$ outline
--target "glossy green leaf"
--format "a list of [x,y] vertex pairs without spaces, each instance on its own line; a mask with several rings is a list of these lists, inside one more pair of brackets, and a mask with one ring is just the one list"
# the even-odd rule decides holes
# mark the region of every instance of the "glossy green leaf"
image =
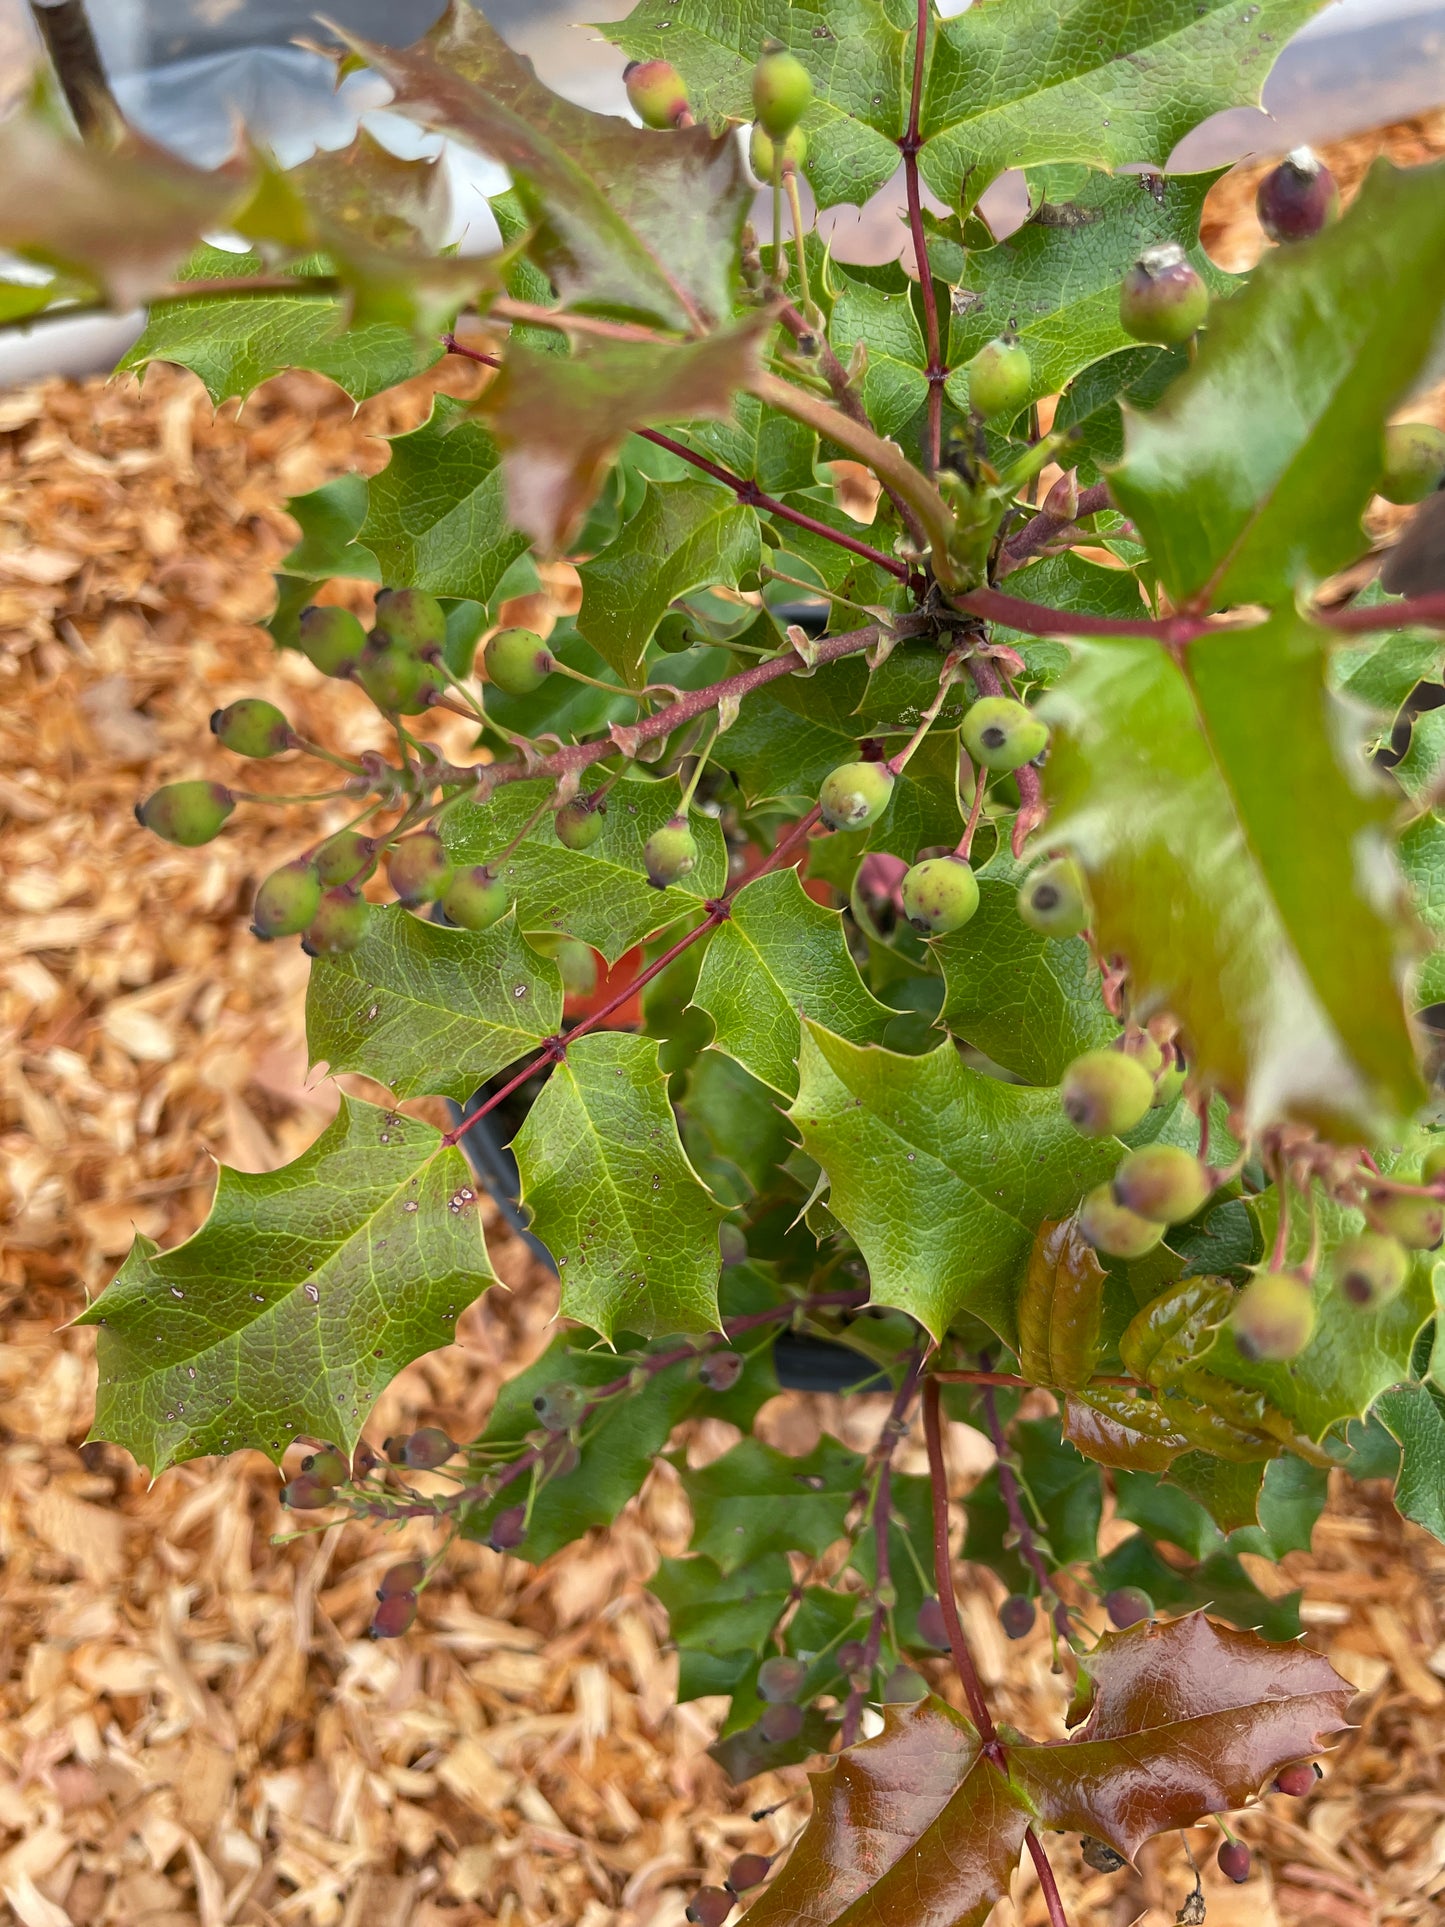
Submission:
[[[516,897],[518,926],[526,933],[571,935],[598,950],[610,964],[639,940],[699,909],[705,899],[717,896],[726,884],[726,853],[717,820],[696,812],[690,822],[699,852],[694,871],[661,891],[648,882],[644,857],[645,840],[674,814],[682,793],[676,779],[654,782],[623,780],[609,792],[601,837],[585,852],[571,851],[558,843],[550,816],[543,816],[501,866],[500,874]],[[511,843],[548,793],[544,782],[519,782],[505,786],[485,805],[462,804],[447,813],[442,829],[448,849],[457,863],[488,863]]]
[[1124,449],[1124,424],[1121,403],[1140,411],[1153,407],[1188,365],[1187,350],[1138,345],[1095,361],[1080,371],[1061,397],[1053,420],[1056,430],[1073,429],[1076,436],[1069,454],[1076,462],[1082,486],[1101,480],[1101,466],[1119,459]]
[[1082,938],[1050,939],[1030,929],[1018,915],[1017,894],[1028,868],[1001,852],[978,870],[979,906],[973,918],[958,931],[937,940],[933,947],[947,986],[939,1021],[949,1030],[1031,1084],[1054,1084],[1076,1055],[1109,1042],[1119,1028],[1103,1004],[1098,971]]
[[770,409],[750,394],[735,396],[730,419],[692,424],[679,438],[742,478],[755,481],[763,491],[774,495],[813,486],[817,437],[810,429]]
[[1031,357],[1030,402],[1059,392],[1083,367],[1133,346],[1119,321],[1119,283],[1144,248],[1165,241],[1182,245],[1216,297],[1238,286],[1237,278],[1215,268],[1197,239],[1203,200],[1218,174],[1184,175],[1085,173],[1075,194],[1059,205],[1035,195],[1030,220],[996,247],[968,251],[962,285],[954,292],[947,361],[954,371],[945,390],[960,407],[967,407],[967,362],[986,342],[1012,328]]
[[778,1171],[794,1149],[794,1139],[775,1093],[719,1049],[705,1049],[689,1070],[680,1108],[680,1126],[689,1155],[713,1190],[725,1203],[738,1205],[787,1183]]
[[792,1571],[784,1553],[773,1552],[726,1575],[712,1559],[701,1556],[663,1559],[648,1588],[668,1612],[671,1639],[679,1651],[679,1700],[688,1700],[712,1691],[732,1691],[786,1608],[792,1589]]
[[653,1040],[619,1032],[594,1032],[575,1041],[530,1110],[513,1147],[534,1232],[547,1246],[560,1273],[562,1311],[610,1338],[618,1329],[649,1335],[717,1330],[718,1227],[722,1212],[689,1163],[680,1142]]
[[1401,1459],[1394,1495],[1398,1511],[1428,1531],[1438,1540],[1445,1541],[1445,1395],[1429,1384],[1402,1384],[1383,1393],[1375,1402],[1374,1414],[1401,1446]]
[[798,1552],[817,1557],[843,1534],[844,1522],[858,1490],[865,1461],[825,1435],[807,1456],[790,1457],[749,1436],[703,1468],[681,1472],[694,1521],[693,1550],[707,1555],[728,1575],[774,1553]]
[[1208,636],[1177,658],[1150,640],[1114,638],[1079,645],[1073,672],[1044,699],[1054,735],[1044,783],[1051,806],[1048,840],[1071,848],[1088,876],[1099,948],[1126,960],[1136,1010],[1170,1009],[1180,1017],[1191,1064],[1259,1126],[1290,1115],[1350,1139],[1414,1108],[1420,1088],[1397,986],[1397,950],[1404,934],[1386,915],[1396,873],[1385,836],[1390,807],[1356,759],[1325,676],[1327,637],[1294,613],[1282,610],[1261,627]]
[[[1379,713],[1381,721],[1390,720],[1416,685],[1423,680],[1438,680],[1445,660],[1445,641],[1436,630],[1408,627],[1355,638],[1336,648],[1330,667],[1333,686]],[[1389,598],[1379,595],[1356,597],[1351,607],[1388,606]]]
[[[1401,171],[1380,160],[1343,219],[1308,243],[1267,253],[1243,293],[1214,310],[1196,363],[1153,412],[1128,418],[1125,460],[1109,475],[1113,497],[1139,528],[1175,604],[1278,603],[1350,562],[1366,545],[1358,522],[1380,476],[1382,424],[1427,366],[1445,302],[1445,163]],[[1409,286],[1409,300],[1384,299],[1385,289]]]
[[790,1099],[797,1094],[800,1017],[811,1017],[828,1030],[857,1044],[880,1042],[894,1013],[867,991],[849,952],[839,915],[813,902],[805,893],[795,869],[783,869],[746,885],[732,901],[730,917],[715,932],[705,956],[693,1002],[713,1019],[716,1047],[733,1057],[757,1078]]
[[733,588],[744,573],[756,570],[761,556],[757,513],[720,488],[703,480],[658,486],[649,482],[641,505],[611,545],[581,567],[583,599],[577,622],[582,635],[630,686],[645,683],[644,652],[660,620],[673,602],[693,590],[721,583]]
[[1413,718],[1406,753],[1395,766],[1394,775],[1408,796],[1417,803],[1433,805],[1440,800],[1445,788],[1445,729],[1445,709],[1424,710]]
[[1115,1140],[1082,1141],[1064,1118],[1054,1091],[1035,1091],[1002,1082],[965,1067],[950,1041],[925,1057],[905,1058],[874,1047],[859,1047],[807,1021],[803,1024],[799,1095],[789,1115],[829,1180],[829,1207],[854,1237],[869,1267],[874,1302],[906,1310],[938,1338],[960,1311],[981,1318],[1011,1345],[1016,1343],[1015,1293],[1040,1222],[1069,1214],[1085,1191],[1111,1173],[1122,1153]]
[[445,928],[392,905],[374,910],[361,945],[353,952],[319,956],[313,963],[307,997],[307,1041],[312,1061],[326,1061],[331,1071],[361,1071],[401,1097],[439,1093],[464,1103],[492,1074],[526,1054],[561,1027],[562,987],[557,965],[526,947],[511,916],[482,934]]
[[868,279],[834,267],[831,276],[835,291],[828,329],[830,344],[845,367],[857,353],[863,364],[857,388],[870,420],[881,435],[897,436],[927,402],[925,339],[910,298],[912,282],[900,267],[872,271]]
[[1017,1305],[1020,1370],[1034,1384],[1073,1390],[1087,1384],[1099,1362],[1105,1273],[1097,1255],[1080,1232],[1076,1218],[1043,1221],[1033,1241]]
[[437,396],[428,419],[421,427],[391,439],[389,464],[369,483],[368,509],[357,538],[375,555],[385,582],[424,589],[434,595],[464,597],[487,603],[509,566],[526,548],[525,538],[508,525],[498,446],[465,405],[445,396]]
[[[153,302],[142,334],[118,365],[123,370],[139,370],[152,361],[175,362],[199,376],[213,401],[246,397],[261,383],[292,368],[305,368],[328,377],[359,403],[423,371],[441,357],[439,346],[415,341],[407,328],[377,321],[351,328],[345,326],[345,305],[338,295],[323,290],[316,293],[210,296]],[[259,253],[241,254],[203,245],[191,254],[176,279],[182,281],[245,277],[267,273],[267,263]],[[301,276],[326,272],[324,262],[300,262],[292,271]]]
[[1041,1525],[1048,1551],[1058,1566],[1089,1562],[1095,1557],[1103,1504],[1103,1485],[1099,1467],[1082,1457],[1062,1435],[1057,1417],[1014,1423],[1009,1432],[1009,1441],[1027,1509]]
[[1440,947],[1445,937],[1445,817],[1433,809],[1417,819],[1403,833],[1399,847],[1400,861],[1410,887],[1413,907],[1432,937],[1434,948],[1421,962],[1411,985],[1415,1007],[1424,1007],[1445,999],[1445,955]]
[[339,1116],[299,1158],[276,1172],[250,1174],[222,1168],[210,1215],[192,1238],[165,1254],[143,1239],[81,1322],[98,1326],[99,1384],[94,1435],[123,1445],[156,1473],[179,1459],[252,1447],[278,1461],[292,1438],[304,1434],[352,1449],[376,1399],[399,1370],[421,1354],[450,1343],[459,1313],[494,1279],[482,1236],[479,1199],[462,1152],[439,1148],[439,1132],[413,1118],[343,1097]]
[[366,476],[350,471],[306,494],[288,499],[285,510],[300,530],[299,540],[281,561],[286,574],[316,582],[342,577],[380,582],[381,574],[374,555],[357,539],[367,518],[370,485]]
[[686,333],[731,314],[735,251],[749,197],[737,141],[697,128],[657,133],[576,105],[544,86],[469,0],[454,0],[426,37],[400,52],[350,36],[352,45],[395,89],[390,109],[492,156],[510,170],[513,190],[534,230],[527,250],[567,304],[638,315]]

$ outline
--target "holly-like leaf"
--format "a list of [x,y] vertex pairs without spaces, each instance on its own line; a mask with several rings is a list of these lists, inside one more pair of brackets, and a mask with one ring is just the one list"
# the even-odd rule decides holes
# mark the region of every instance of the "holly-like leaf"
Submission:
[[763,491],[775,495],[813,486],[817,437],[810,429],[771,409],[751,395],[739,394],[734,398],[731,418],[692,425],[680,439],[741,477],[755,481]]
[[508,524],[498,445],[465,405],[445,396],[436,396],[429,419],[417,429],[391,439],[389,465],[370,480],[367,511],[357,539],[376,556],[384,581],[424,589],[434,595],[461,597],[487,603],[510,565],[526,549],[526,539]]
[[[344,301],[323,287],[316,293],[213,295],[153,302],[143,332],[118,365],[122,371],[138,371],[152,361],[174,362],[197,374],[214,402],[248,396],[260,383],[292,368],[306,368],[328,377],[359,403],[400,383],[435,363],[442,352],[434,343],[416,341],[407,329],[380,321],[347,328]],[[176,279],[180,282],[255,276],[267,272],[267,264],[259,253],[239,254],[204,245],[191,254]],[[326,273],[329,264],[315,259],[295,264],[292,271],[301,279]]]
[[375,556],[357,539],[368,514],[369,480],[357,472],[348,472],[312,491],[287,501],[285,510],[301,531],[297,542],[282,560],[282,569],[291,576],[315,582],[341,577],[381,582],[381,575]]
[[350,44],[395,90],[390,109],[488,154],[508,168],[514,191],[534,231],[528,250],[565,303],[649,318],[684,333],[731,315],[735,252],[749,196],[737,141],[699,127],[659,133],[574,105],[538,82],[530,62],[516,55],[469,0],[455,0],[423,40],[397,51],[349,35]]
[[[518,926],[526,933],[572,936],[598,950],[610,964],[638,941],[701,907],[703,900],[719,895],[726,883],[727,859],[717,820],[697,812],[690,820],[699,855],[694,871],[660,891],[648,881],[643,850],[648,837],[675,813],[682,793],[676,779],[652,782],[623,780],[609,791],[601,836],[585,853],[570,850],[559,844],[549,815],[537,823],[501,865],[499,873],[516,899]],[[443,819],[444,839],[455,863],[476,864],[490,861],[512,842],[549,792],[543,782],[519,782],[505,786],[486,805],[460,804]]]
[[1401,864],[1411,889],[1412,905],[1434,940],[1434,951],[1422,961],[1411,986],[1414,1007],[1424,1007],[1445,999],[1445,955],[1440,948],[1445,936],[1445,817],[1431,809],[1410,825],[1402,835],[1399,850]]
[[[1128,416],[1125,458],[1109,475],[1113,496],[1147,542],[1164,584],[1176,604],[1277,603],[1350,562],[1365,546],[1359,520],[1380,475],[1382,424],[1427,366],[1445,302],[1445,163],[1400,171],[1381,160],[1342,220],[1302,247],[1279,249],[1265,256],[1243,292],[1214,310],[1196,363],[1150,414]],[[1409,301],[1382,298],[1384,289],[1409,286]]]
[[1347,753],[1347,731],[1325,678],[1327,637],[1292,611],[1279,611],[1263,626],[1207,636],[1176,658],[1151,641],[1117,638],[1080,644],[1072,673],[1043,700],[1055,734],[1044,783],[1051,803],[1049,840],[1070,846],[1088,877],[1099,949],[1127,961],[1135,1009],[1169,1008],[1181,1017],[1190,1058],[1203,1078],[1240,1104],[1253,1127],[1293,1115],[1353,1142],[1383,1119],[1408,1114],[1419,1097],[1419,1082],[1396,981],[1397,930],[1385,914],[1396,876],[1386,837],[1389,803]]
[[1418,804],[1435,804],[1445,790],[1445,721],[1445,711],[1430,709],[1412,717],[1409,743],[1405,754],[1395,766],[1394,775],[1408,796]]
[[1105,1274],[1096,1253],[1079,1230],[1077,1218],[1044,1221],[1035,1237],[1016,1308],[1022,1373],[1035,1384],[1073,1390],[1086,1384],[1099,1362]]
[[828,328],[829,340],[840,360],[847,366],[856,353],[863,362],[857,388],[871,421],[880,434],[896,436],[925,404],[927,396],[926,353],[923,334],[910,300],[911,279],[898,266],[874,271],[866,278],[832,269],[835,290]]
[[531,1109],[513,1146],[534,1231],[551,1252],[562,1282],[561,1310],[609,1338],[618,1330],[656,1334],[717,1330],[718,1224],[724,1214],[695,1172],[682,1149],[653,1040],[619,1032],[597,1032],[573,1042]]
[[339,1115],[300,1158],[274,1173],[250,1174],[222,1168],[210,1215],[191,1239],[166,1253],[141,1239],[109,1287],[79,1320],[97,1327],[99,1372],[95,1436],[121,1444],[156,1473],[179,1459],[255,1447],[277,1462],[292,1439],[303,1433],[351,1451],[378,1395],[404,1365],[452,1340],[457,1316],[494,1278],[482,1236],[479,1201],[462,1152],[439,1146],[439,1132],[415,1119],[343,1097]]
[[746,885],[731,902],[731,914],[711,939],[692,1001],[714,1021],[716,1046],[788,1099],[797,1095],[800,1017],[813,1017],[828,1030],[857,1044],[879,1043],[896,1013],[869,994],[849,953],[839,915],[813,902],[804,891],[795,869],[783,869]]
[[668,1612],[671,1637],[679,1652],[679,1700],[685,1700],[720,1691],[731,1692],[747,1670],[787,1606],[792,1589],[792,1571],[784,1553],[775,1552],[725,1575],[713,1560],[702,1556],[663,1559],[648,1588]]
[[964,283],[954,294],[948,353],[952,373],[946,391],[960,407],[967,407],[966,363],[988,341],[1008,330],[1016,332],[1029,353],[1031,370],[1030,402],[1059,392],[1083,367],[1132,346],[1119,321],[1119,282],[1145,247],[1164,241],[1179,243],[1217,297],[1238,286],[1237,278],[1215,268],[1197,239],[1204,197],[1218,175],[1107,174],[1090,171],[1060,205],[1035,193],[1032,213],[1023,227],[992,248],[970,250],[965,258]]
[[[645,683],[644,656],[657,624],[673,602],[693,590],[722,583],[733,588],[743,574],[758,568],[761,544],[756,512],[710,482],[691,481],[660,486],[649,481],[641,504],[609,546],[580,568],[584,594],[577,620],[580,633],[631,687]],[[571,426],[571,441],[576,444],[575,417]]]
[[843,1534],[845,1519],[859,1487],[865,1461],[825,1435],[807,1456],[790,1457],[750,1436],[704,1467],[681,1473],[694,1520],[692,1550],[706,1554],[727,1575],[772,1553],[799,1552],[816,1557]]
[[1383,1393],[1374,1404],[1374,1414],[1401,1446],[1401,1460],[1393,1494],[1398,1511],[1433,1534],[1437,1540],[1445,1541],[1445,1394],[1430,1384],[1411,1383],[1398,1386]]
[[1293,31],[1318,10],[1321,0],[1160,0],[1147,7],[1121,8],[1108,0],[1015,0],[1008,7],[977,7],[939,24],[926,88],[920,168],[927,183],[945,204],[972,203],[1003,169],[1069,160],[1108,170],[1140,161],[1162,169],[1182,136],[1213,114],[1232,105],[1256,105],[1265,76]]
[[979,907],[964,928],[938,940],[933,946],[947,986],[939,1022],[1029,1083],[1054,1084],[1077,1055],[1110,1042],[1118,1027],[1103,1003],[1097,968],[1082,938],[1050,939],[1030,929],[1019,916],[1016,897],[1027,868],[1001,852],[978,870]]
[[855,1239],[870,1269],[873,1302],[906,1310],[938,1338],[963,1310],[983,1320],[1012,1346],[1017,1345],[1016,1292],[1036,1230],[1044,1219],[1067,1216],[1084,1192],[1115,1169],[1122,1151],[1115,1140],[1081,1141],[1062,1114],[1055,1091],[1029,1090],[966,1068],[951,1041],[924,1057],[901,1057],[875,1047],[859,1047],[806,1020],[803,1026],[798,1097],[789,1114],[829,1181],[829,1207]]
[[313,965],[307,995],[307,1039],[312,1061],[325,1061],[332,1071],[362,1071],[401,1097],[441,1093],[463,1103],[494,1073],[535,1047],[561,1027],[562,983],[556,964],[527,948],[511,915],[483,934],[443,928],[393,905],[374,910],[361,945],[354,951],[318,957]]

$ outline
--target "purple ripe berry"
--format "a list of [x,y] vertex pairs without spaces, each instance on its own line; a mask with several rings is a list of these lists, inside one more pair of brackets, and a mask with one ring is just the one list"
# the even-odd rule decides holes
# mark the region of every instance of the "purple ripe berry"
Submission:
[[1154,1605],[1149,1595],[1139,1587],[1127,1586],[1110,1592],[1103,1601],[1109,1619],[1116,1628],[1123,1630],[1153,1617]]
[[757,1680],[757,1692],[762,1699],[775,1703],[791,1702],[803,1686],[807,1670],[799,1659],[780,1655],[769,1658],[760,1667]]
[[727,1886],[734,1893],[742,1893],[760,1885],[767,1879],[772,1863],[768,1856],[749,1852],[735,1859],[728,1873]]
[[1308,1761],[1289,1765],[1278,1773],[1273,1783],[1275,1790],[1292,1797],[1301,1798],[1312,1792],[1321,1774],[1317,1764]]
[[457,1446],[445,1432],[435,1426],[420,1429],[401,1441],[401,1463],[412,1470],[432,1470],[446,1463],[457,1452]]
[[850,1675],[858,1672],[867,1664],[867,1650],[860,1641],[848,1641],[838,1648],[837,1662],[841,1672]]
[[1027,1595],[1012,1594],[999,1607],[999,1619],[1005,1633],[1012,1640],[1022,1639],[1033,1629],[1036,1616],[1035,1604]]
[[950,1644],[948,1632],[941,1604],[937,1597],[929,1596],[922,1601],[917,1614],[917,1630],[920,1641],[938,1651],[947,1650]]
[[737,1382],[743,1370],[745,1361],[739,1354],[729,1351],[717,1351],[706,1356],[699,1366],[699,1379],[709,1390],[720,1393],[730,1390]]
[[734,1895],[722,1888],[706,1886],[697,1890],[685,1911],[685,1919],[695,1927],[722,1927],[734,1907]]
[[1295,149],[1260,181],[1256,197],[1256,212],[1266,235],[1279,244],[1311,238],[1339,215],[1339,192],[1333,176],[1306,145]]
[[383,1573],[377,1592],[378,1599],[384,1599],[397,1594],[415,1594],[423,1583],[426,1573],[425,1561],[412,1559],[398,1563]]
[[388,1594],[379,1600],[369,1630],[372,1638],[377,1639],[401,1637],[410,1629],[416,1618],[418,1601],[415,1592],[407,1591]]
[[1239,1884],[1247,1880],[1251,1869],[1251,1852],[1243,1842],[1236,1840],[1226,1840],[1219,1848],[1217,1859],[1221,1871],[1232,1881]]
[[773,1745],[787,1744],[798,1737],[804,1724],[804,1713],[800,1706],[790,1701],[768,1705],[758,1723],[758,1730],[766,1742]]
[[285,1484],[280,1493],[281,1502],[287,1509],[300,1510],[319,1509],[334,1503],[334,1491],[332,1485],[303,1472]]
[[514,1550],[522,1544],[526,1528],[526,1507],[519,1504],[507,1508],[498,1513],[493,1520],[488,1537],[488,1544],[494,1551],[501,1552]]
[[301,1470],[319,1482],[335,1486],[350,1477],[351,1468],[349,1460],[334,1447],[327,1447],[303,1459]]

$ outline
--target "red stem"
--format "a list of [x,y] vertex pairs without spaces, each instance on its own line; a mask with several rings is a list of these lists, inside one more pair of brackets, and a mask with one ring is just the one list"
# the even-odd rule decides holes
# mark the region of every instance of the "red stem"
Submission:
[[1110,506],[1111,500],[1107,485],[1101,482],[1079,492],[1075,515],[1068,521],[1062,521],[1042,511],[1036,514],[1004,544],[1003,555],[1010,567],[1015,566],[1057,538],[1060,531]]
[[1067,1611],[1045,1566],[1030,1524],[1024,1512],[1018,1481],[1008,1460],[1008,1442],[998,1414],[994,1388],[990,1385],[983,1388],[980,1400],[988,1432],[997,1454],[1000,1493],[1003,1498],[1022,1558],[1032,1572],[1041,1594],[1052,1592],[1055,1598],[1052,1616],[1056,1631],[1066,1645],[1072,1645],[1072,1632]]
[[1052,609],[984,586],[951,598],[955,607],[988,620],[1037,636],[1067,635],[1084,636],[1113,635],[1151,637],[1176,648],[1210,632],[1217,624],[1193,616],[1175,616],[1158,619],[1107,618],[1078,612]]
[[918,155],[923,143],[920,131],[921,103],[929,21],[929,0],[918,0],[917,22],[909,118],[905,134],[898,144],[903,156],[908,215],[923,310],[928,360],[926,371],[928,387],[926,467],[931,475],[937,468],[940,459],[943,389],[947,371],[942,362],[940,330],[923,221]]
[[[1034,1381],[1006,1372],[958,1369],[938,1369],[931,1375],[942,1383],[954,1383],[1015,1389],[1034,1389]],[[1089,1386],[1119,1386],[1138,1389],[1143,1386],[1144,1381],[1123,1375],[1102,1375],[1094,1375],[1089,1381]]]
[[1042,1844],[1033,1828],[1029,1827],[1026,1832],[1025,1842],[1035,1866],[1049,1917],[1050,1927],[1070,1927],[1068,1922],[1052,1868]]
[[1416,624],[1432,627],[1445,627],[1445,591],[1436,591],[1425,595],[1375,607],[1345,607],[1334,610],[1316,609],[1313,613],[1315,620],[1325,626],[1349,633],[1400,627]]
[[943,1459],[938,1381],[931,1373],[925,1382],[923,1402],[924,1426],[930,1472],[935,1580],[954,1663],[960,1679],[974,1725],[986,1747],[997,1745],[996,1732],[975,1665],[964,1637],[954,1592],[948,1533],[948,1503],[946,1469]]

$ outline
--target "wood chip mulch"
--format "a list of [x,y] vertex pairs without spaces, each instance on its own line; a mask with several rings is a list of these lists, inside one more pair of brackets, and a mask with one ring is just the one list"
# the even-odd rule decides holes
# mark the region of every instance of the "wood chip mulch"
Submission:
[[[658,1554],[686,1544],[687,1512],[676,1475],[664,1466],[623,1521],[537,1570],[477,1547],[457,1547],[405,1641],[365,1639],[377,1573],[415,1539],[347,1525],[304,1534],[277,1506],[275,1473],[255,1454],[176,1469],[151,1486],[121,1452],[83,1442],[94,1395],[92,1338],[63,1324],[108,1279],[136,1231],[173,1244],[205,1215],[216,1157],[254,1171],[294,1158],[331,1114],[333,1087],[307,1073],[301,1019],[305,963],[292,945],[258,946],[243,929],[253,884],[305,836],[301,813],[239,810],[225,836],[201,852],[169,851],[132,822],[135,796],[182,773],[234,773],[205,732],[209,710],[243,693],[268,694],[321,741],[355,744],[379,726],[367,707],[258,635],[274,563],[293,538],[283,500],[352,465],[381,466],[380,434],[416,423],[437,386],[464,393],[471,375],[453,366],[358,410],[322,381],[290,376],[216,415],[192,378],[162,369],[135,383],[51,382],[0,396],[0,1890],[22,1927],[644,1927],[680,1927],[688,1894],[745,1849],[777,1850],[807,1811],[800,1771],[731,1791],[705,1754],[718,1705],[675,1706],[664,1618],[641,1590]],[[1265,1587],[1301,1586],[1307,1633],[1359,1689],[1358,1725],[1306,1802],[1271,1796],[1240,1823],[1261,1871],[1238,1890],[1213,1873],[1214,1832],[1193,1834],[1214,1927],[1427,1927],[1445,1915],[1445,1549],[1396,1519],[1384,1490],[1340,1489],[1305,1555],[1251,1570]],[[466,1438],[480,1428],[500,1380],[546,1343],[556,1293],[517,1241],[496,1233],[504,1291],[466,1314],[456,1346],[409,1369],[376,1414],[376,1436],[425,1419]],[[1074,1927],[1171,1922],[1191,1883],[1179,1838],[1146,1850],[1139,1874],[1091,1875],[1068,1842],[1055,1855]],[[998,1629],[992,1580],[965,1568],[965,1616],[1000,1713],[1040,1735],[1060,1731],[1060,1691],[1042,1635],[1010,1647]],[[805,1450],[821,1425],[867,1440],[882,1410],[786,1395],[768,1415],[773,1441]],[[1445,149],[1441,118],[1350,143],[1332,159],[1348,186],[1381,144],[1408,160]],[[1249,257],[1252,183],[1240,174],[1215,190],[1214,246],[1232,266]],[[1029,1871],[993,1927],[1038,1927],[1044,1912]],[[961,1484],[987,1467],[987,1442],[958,1426],[949,1445]],[[687,1440],[694,1460],[726,1448],[730,1434],[714,1421]],[[266,769],[257,784],[321,788],[325,780]]]

